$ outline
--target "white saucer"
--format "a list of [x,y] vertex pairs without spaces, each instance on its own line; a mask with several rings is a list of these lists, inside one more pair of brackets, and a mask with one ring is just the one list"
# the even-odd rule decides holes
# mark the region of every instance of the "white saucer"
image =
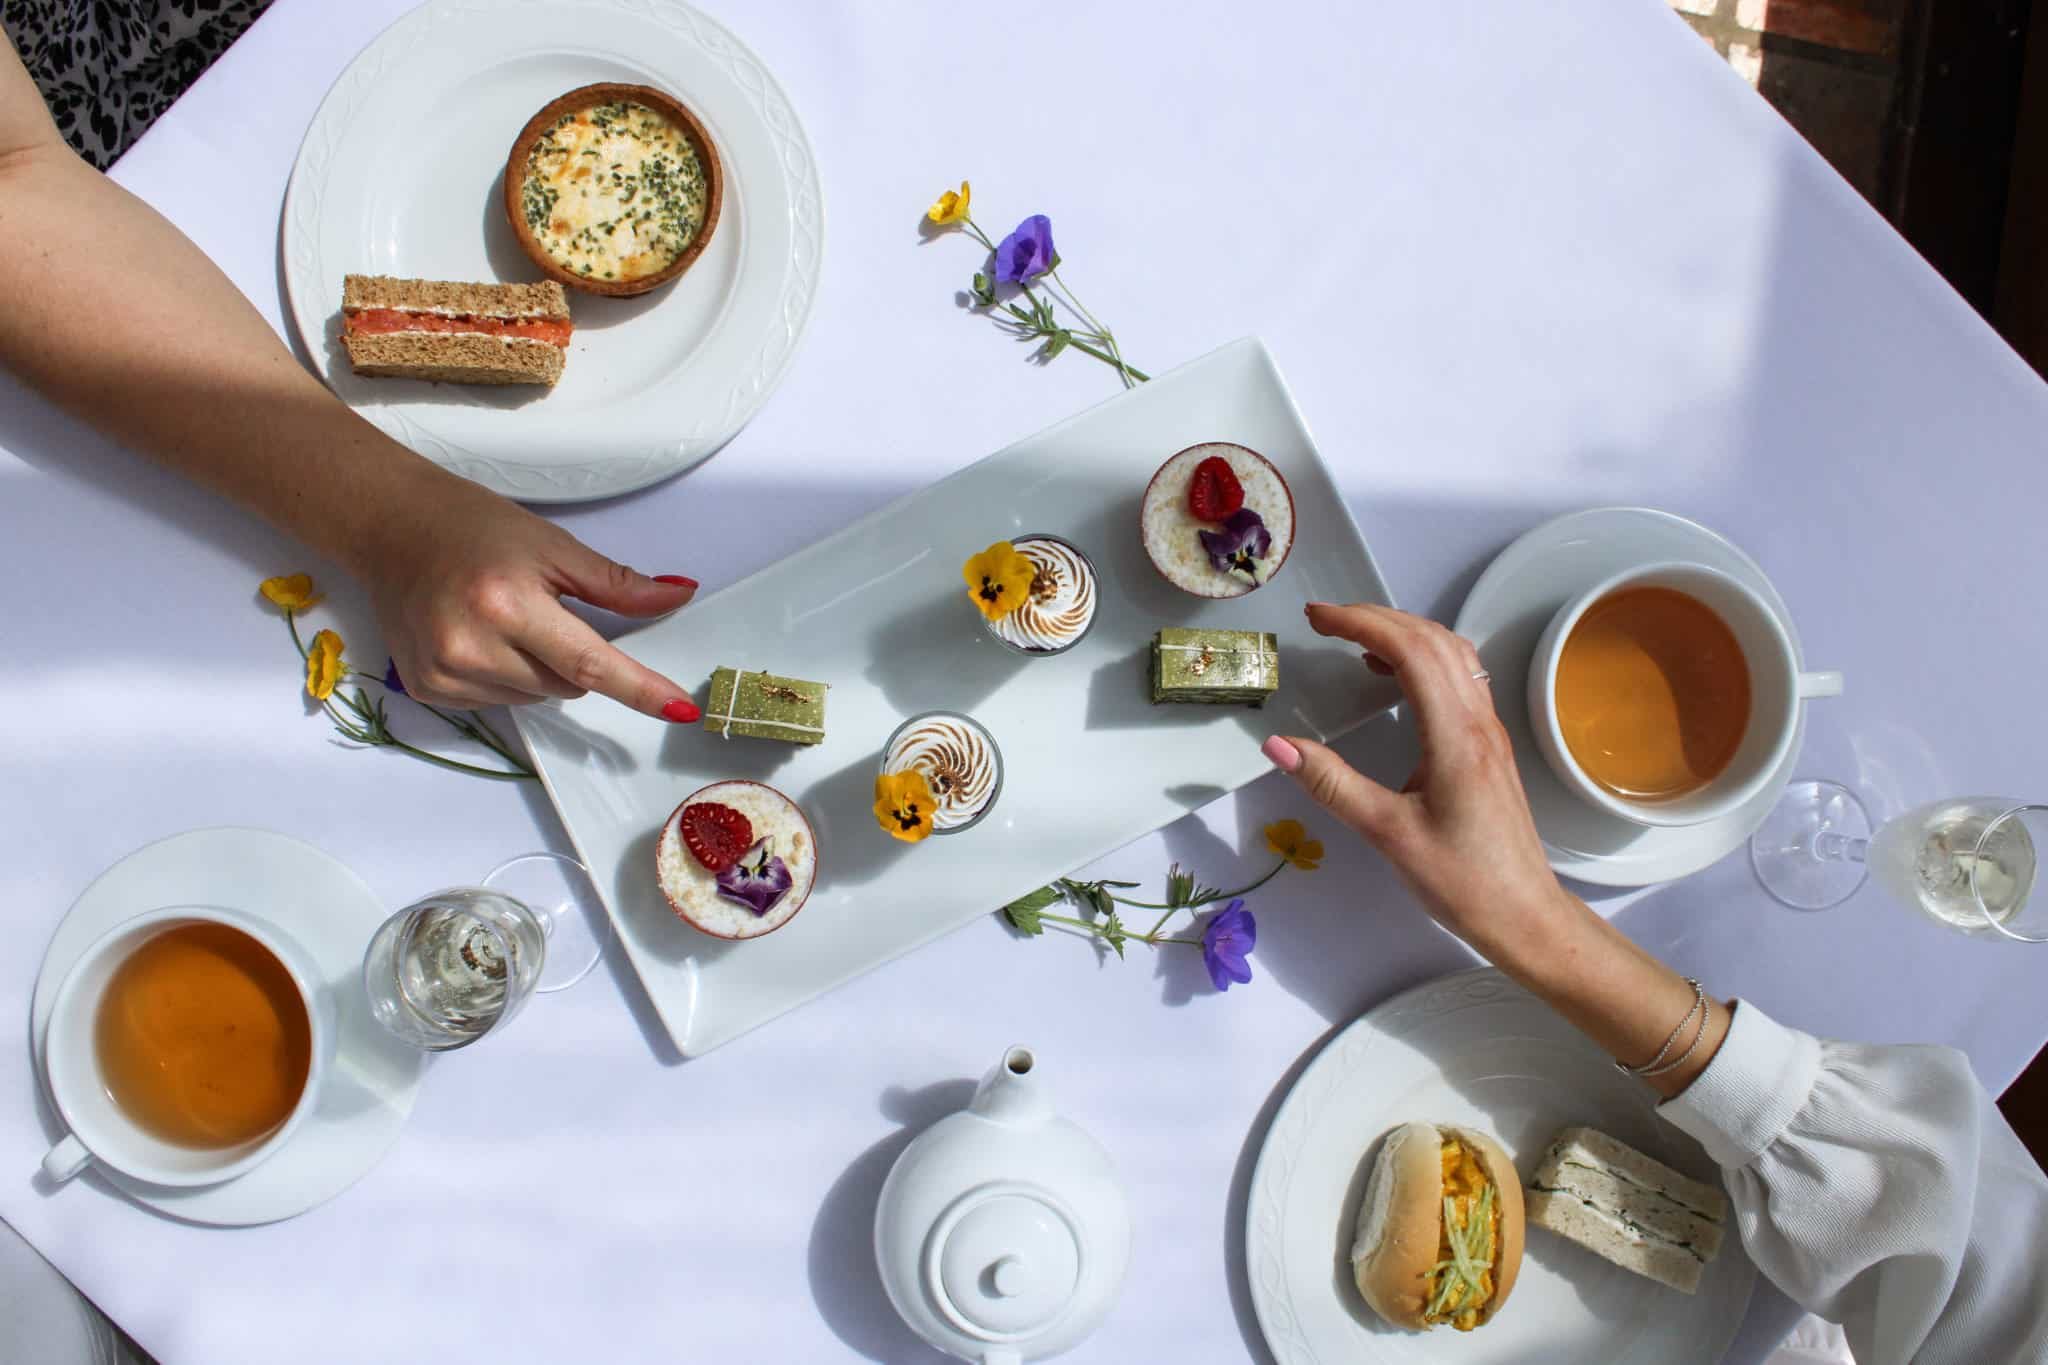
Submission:
[[1719,820],[1684,828],[1643,828],[1592,807],[1559,782],[1534,742],[1525,701],[1527,669],[1543,629],[1567,600],[1604,578],[1634,566],[1664,560],[1687,560],[1725,571],[1758,592],[1785,622],[1797,657],[1804,659],[1789,609],[1758,565],[1745,553],[1714,532],[1676,515],[1647,508],[1600,508],[1566,515],[1527,532],[1495,558],[1469,593],[1453,629],[1477,645],[1502,720],[1513,741],[1516,761],[1551,867],[1561,875],[1596,885],[1634,887],[1674,880],[1703,869],[1738,848],[1760,826],[1787,785],[1800,755],[1805,720],[1803,705],[1793,743],[1770,780],[1749,803]]
[[387,910],[353,871],[309,844],[272,832],[220,827],[175,835],[133,852],[109,868],[80,895],[51,938],[35,987],[31,1016],[33,1056],[40,1078],[44,1040],[58,985],[79,954],[106,930],[145,911],[168,905],[195,904],[229,907],[273,922],[301,944],[322,974],[321,990],[332,992],[337,1027],[335,1059],[319,1106],[276,1154],[240,1178],[212,1186],[176,1188],[149,1185],[97,1167],[82,1180],[101,1179],[144,1205],[191,1222],[228,1226],[267,1223],[301,1214],[345,1190],[375,1165],[395,1140],[413,1104],[427,1060],[382,1030],[369,1013],[360,978],[363,949]]

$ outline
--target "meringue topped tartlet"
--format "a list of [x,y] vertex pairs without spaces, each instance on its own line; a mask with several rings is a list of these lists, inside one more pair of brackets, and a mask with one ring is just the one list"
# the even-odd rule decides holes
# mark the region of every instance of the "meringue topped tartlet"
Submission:
[[1094,623],[1099,596],[1096,570],[1087,555],[1071,542],[1050,533],[1035,533],[996,543],[969,559],[962,569],[971,597],[983,614],[985,627],[996,640],[1019,653],[1038,656],[1061,653],[1079,643]]
[[817,870],[816,838],[807,818],[789,797],[764,784],[738,780],[713,783],[686,797],[666,821],[656,846],[657,881],[676,915],[710,936],[736,940],[760,937],[786,924],[803,906],[815,882]]
[[959,833],[975,825],[992,809],[1002,788],[1003,768],[1001,752],[989,731],[968,716],[937,710],[910,718],[896,729],[884,749],[877,785],[877,818],[891,834],[912,843],[928,835]]
[[1291,550],[1295,526],[1293,498],[1285,480],[1267,459],[1244,446],[1214,441],[1188,448],[1169,458],[1154,475],[1143,500],[1141,528],[1146,551],[1159,572],[1173,585],[1202,598],[1229,598],[1245,595],[1264,585],[1278,572]]

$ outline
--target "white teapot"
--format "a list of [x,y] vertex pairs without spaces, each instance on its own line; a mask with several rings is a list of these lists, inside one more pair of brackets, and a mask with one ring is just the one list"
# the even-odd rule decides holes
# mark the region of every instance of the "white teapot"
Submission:
[[1128,1258],[1131,1225],[1124,1193],[1106,1151],[1083,1130],[1054,1114],[1029,1049],[1012,1046],[980,1083],[969,1106],[920,1133],[896,1161],[881,1191],[876,1218],[876,1256],[883,1284],[896,1310],[921,1337],[954,1356],[988,1365],[1015,1365],[1068,1350],[1104,1318],[1120,1290]]

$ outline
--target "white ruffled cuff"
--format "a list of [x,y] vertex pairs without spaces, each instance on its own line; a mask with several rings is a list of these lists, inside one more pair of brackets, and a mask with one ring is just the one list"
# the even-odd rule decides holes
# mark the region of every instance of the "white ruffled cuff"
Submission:
[[1736,1001],[1728,1034],[1711,1062],[1683,1093],[1657,1106],[1658,1114],[1699,1141],[1716,1163],[1725,1168],[1744,1167],[1766,1150],[1807,1103],[1821,1070],[1821,1045],[1816,1037],[1778,1024],[1754,1005]]

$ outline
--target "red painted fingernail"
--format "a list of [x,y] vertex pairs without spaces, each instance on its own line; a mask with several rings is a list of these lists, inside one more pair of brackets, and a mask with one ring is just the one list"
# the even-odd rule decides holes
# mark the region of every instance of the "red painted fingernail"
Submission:
[[700,708],[693,702],[686,698],[675,698],[666,702],[661,709],[661,716],[672,723],[693,723],[699,720],[702,714]]
[[1292,773],[1301,768],[1302,756],[1297,747],[1281,736],[1271,736],[1262,744],[1262,751],[1276,767],[1285,772]]
[[697,580],[681,575],[656,575],[653,580],[666,584],[688,588],[695,591],[699,586]]

